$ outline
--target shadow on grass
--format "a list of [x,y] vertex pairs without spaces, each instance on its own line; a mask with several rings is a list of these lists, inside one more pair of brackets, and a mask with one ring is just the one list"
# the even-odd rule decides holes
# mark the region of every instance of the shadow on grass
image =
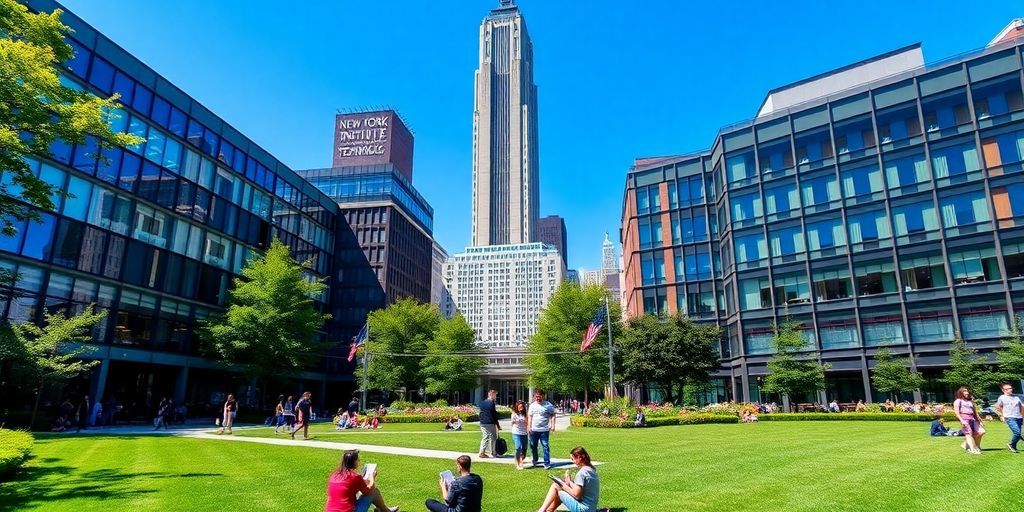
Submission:
[[146,479],[155,479],[224,476],[219,473],[127,472],[116,469],[99,469],[87,471],[81,471],[71,466],[57,464],[61,459],[49,458],[33,459],[28,467],[21,470],[9,481],[0,486],[0,511],[14,511],[70,498],[96,500],[114,500],[125,499],[157,492],[157,490],[138,484]]

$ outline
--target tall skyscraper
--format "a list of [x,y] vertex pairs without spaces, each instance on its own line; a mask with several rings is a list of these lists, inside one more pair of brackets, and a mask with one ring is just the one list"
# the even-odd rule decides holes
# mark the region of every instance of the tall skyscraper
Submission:
[[472,246],[531,243],[538,241],[537,228],[539,217],[539,184],[537,120],[537,89],[533,79],[533,50],[524,19],[513,0],[501,0],[500,6],[492,10],[481,23],[479,46],[479,66],[475,74],[475,92],[474,113]]
[[568,268],[567,251],[567,233],[564,219],[557,215],[550,215],[539,219],[538,227],[538,241],[546,244],[555,246],[561,257],[563,262]]
[[602,244],[602,272],[604,275],[615,274],[619,274],[619,265],[615,253],[615,244],[610,240],[608,232],[606,232],[604,240]]

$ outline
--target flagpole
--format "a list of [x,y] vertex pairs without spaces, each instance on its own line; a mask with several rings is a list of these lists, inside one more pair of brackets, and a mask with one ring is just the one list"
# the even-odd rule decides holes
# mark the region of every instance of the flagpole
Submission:
[[609,391],[610,397],[614,397],[615,393],[613,370],[612,338],[611,317],[609,306],[608,295],[606,293],[605,297],[606,317],[606,321],[608,332],[608,354],[609,376]]
[[366,338],[364,342],[363,371],[363,378],[361,394],[361,403],[364,410],[367,410],[367,393],[368,371],[369,343],[370,335],[368,322],[367,320],[366,329]]

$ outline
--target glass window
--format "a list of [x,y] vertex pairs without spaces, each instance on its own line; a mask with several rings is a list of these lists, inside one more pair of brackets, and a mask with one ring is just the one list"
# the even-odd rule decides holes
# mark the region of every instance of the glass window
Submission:
[[[912,104],[906,107],[898,107],[894,109],[879,113],[877,117],[877,122],[880,140],[882,144],[895,143],[904,141],[909,138],[919,136],[922,132],[915,105]],[[893,144],[896,146],[901,146],[901,144]]]
[[746,354],[750,355],[769,354],[774,352],[773,340],[774,336],[770,330],[764,329],[747,331],[744,335],[744,343]]
[[900,263],[902,281],[906,291],[926,289],[947,286],[945,271],[941,254],[919,255],[903,258]]
[[139,204],[136,211],[133,234],[133,237],[139,240],[162,248],[167,246],[167,239],[171,231],[171,225],[167,215],[148,206]]
[[988,312],[984,313],[980,313],[960,314],[960,320],[963,339],[998,338],[1008,335],[1009,329],[1006,313],[1002,312]]
[[70,176],[67,190],[70,195],[65,198],[65,202],[63,210],[63,215],[79,220],[85,220],[89,207],[89,203],[92,192],[92,186],[88,181],[74,176]]
[[936,314],[920,315],[912,316],[909,321],[909,327],[911,339],[914,343],[931,342],[945,342],[952,341],[954,337],[954,331],[951,316],[940,316]]
[[828,249],[846,245],[846,240],[845,231],[841,219],[838,218],[807,224],[807,240],[809,249],[814,250]]
[[932,201],[927,201],[893,208],[893,225],[896,235],[902,236],[910,234],[919,233],[938,230],[939,225],[936,210]]
[[822,166],[825,160],[833,157],[833,153],[831,139],[828,130],[826,129],[814,133],[798,135],[796,139],[796,159],[802,170],[809,168],[814,168]]
[[77,265],[79,257],[82,251],[81,243],[82,241],[83,225],[77,222],[62,219],[53,243],[52,256],[52,263],[69,268],[73,268]]
[[982,150],[984,157],[986,167],[989,167],[991,175],[999,175],[1004,173],[999,167],[1006,164],[1015,164],[1024,160],[1024,131],[1018,131],[1000,135],[982,140]]
[[776,304],[802,304],[810,301],[809,289],[806,275],[802,272],[775,275],[773,279],[773,291]]
[[885,165],[886,177],[890,189],[928,182],[930,177],[925,158],[923,154],[917,154],[894,159],[886,159]]
[[794,166],[794,160],[790,142],[788,138],[780,142],[759,147],[758,154],[759,161],[761,168],[761,172],[767,174],[783,171]]
[[849,241],[854,244],[883,239],[887,239],[891,237],[888,220],[883,210],[879,210],[848,216],[847,220],[849,227]]
[[81,78],[86,78],[90,59],[92,55],[90,51],[83,47],[75,41],[71,39],[66,39],[66,42],[71,46],[73,53],[73,57],[69,60],[65,62],[65,66],[74,74]]
[[864,342],[865,346],[878,346],[902,344],[905,343],[904,335],[901,321],[899,316],[890,317],[868,318],[862,319]]
[[1024,244],[1018,240],[1013,242],[1004,242],[1002,246],[1002,254],[1007,275],[1009,279],[1024,277]]
[[983,192],[979,191],[940,199],[940,205],[943,224],[946,228],[973,224],[990,220],[987,201]]
[[815,292],[815,297],[818,302],[830,300],[844,299],[852,296],[852,289],[848,267],[843,266],[814,271],[813,277]]
[[941,135],[945,135],[944,130],[971,122],[965,91],[961,89],[940,95],[940,97],[934,97],[926,99],[922,102],[922,106],[926,131],[930,133],[937,132]]
[[1024,97],[1021,92],[1021,84],[1015,75],[1009,79],[1003,80],[980,87],[976,86],[972,92],[977,118],[983,120],[1004,115],[1010,112],[1021,110],[1024,106]]
[[887,293],[893,293],[898,291],[893,264],[891,260],[883,260],[879,261],[860,263],[854,266],[854,271],[858,296],[866,296]]
[[112,87],[115,71],[114,67],[104,59],[97,57],[92,60],[92,66],[89,75],[89,82],[97,88],[109,95],[112,91]]
[[660,216],[652,217],[651,223],[651,227],[653,243],[653,247],[662,247],[664,244],[664,240],[662,228],[662,224]]
[[787,256],[805,252],[804,238],[800,226],[794,226],[789,228],[770,230],[771,249],[771,253],[773,257]]
[[772,307],[772,291],[767,278],[755,278],[740,280],[740,304],[741,310],[746,310],[766,308]]
[[804,205],[809,206],[822,204],[840,199],[840,194],[838,181],[834,176],[830,175],[808,180],[802,181],[801,186]]
[[137,84],[135,89],[133,101],[131,103],[132,107],[136,110],[145,114],[149,112],[153,96],[152,92],[146,88],[138,84]]
[[755,261],[767,258],[767,246],[763,234],[753,234],[751,235],[735,237],[736,255],[737,264],[750,261]]
[[966,174],[981,169],[974,141],[949,147],[931,149],[932,166],[936,178],[944,178]]
[[642,284],[646,286],[655,284],[655,276],[653,259],[645,256],[641,260],[641,264]]
[[711,276],[711,265],[709,252],[699,252],[694,254],[686,254],[685,259],[687,280],[692,280],[709,279]]
[[822,347],[824,349],[831,349],[852,348],[860,346],[857,328],[855,322],[849,321],[842,321],[838,322],[832,322],[819,326],[819,331]]
[[51,247],[50,243],[53,236],[56,225],[56,220],[54,216],[46,213],[41,213],[39,222],[32,221],[28,222],[25,234],[25,241],[21,253],[24,256],[40,260],[47,260]]
[[789,211],[790,210],[800,208],[799,197],[795,182],[783,186],[765,189],[765,199],[768,214],[772,214]]
[[759,192],[747,195],[735,197],[731,199],[732,214],[734,222],[752,219],[763,215],[761,199]]
[[197,226],[189,225],[189,239],[185,254],[189,257],[195,259],[199,260],[203,241],[203,230]]
[[755,176],[753,152],[747,152],[740,154],[726,157],[726,165],[727,179],[729,183],[740,181]]
[[639,219],[638,224],[638,229],[639,247],[642,249],[652,248],[652,243],[650,219],[649,217]]
[[150,129],[144,154],[147,159],[157,164],[162,164],[165,147],[166,138],[158,129]]
[[225,238],[208,232],[206,242],[206,246],[204,254],[204,262],[220,268],[228,268],[229,264],[229,256],[231,248],[231,242]]
[[853,198],[863,196],[869,196],[874,193],[880,192],[884,189],[882,174],[876,163],[867,166],[842,171],[843,189],[844,197],[849,198]]
[[950,269],[955,284],[963,284],[987,281],[999,280],[1001,275],[993,246],[975,248],[949,253]]

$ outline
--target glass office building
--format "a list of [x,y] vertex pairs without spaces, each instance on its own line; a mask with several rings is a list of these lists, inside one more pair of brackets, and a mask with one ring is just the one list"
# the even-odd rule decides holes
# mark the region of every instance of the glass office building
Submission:
[[[79,311],[92,302],[109,314],[94,332],[95,358],[102,363],[86,381],[72,383],[75,392],[88,392],[94,399],[115,397],[127,417],[146,416],[161,395],[198,405],[217,401],[226,392],[243,393],[243,403],[255,393],[244,382],[201,353],[195,334],[196,323],[223,308],[230,285],[248,258],[266,248],[273,237],[289,245],[295,258],[312,261],[311,277],[332,278],[336,230],[343,222],[335,202],[195,100],[70,12],[62,20],[75,30],[69,41],[77,54],[62,71],[65,85],[104,96],[119,94],[123,105],[113,129],[140,135],[146,142],[126,150],[105,150],[98,160],[95,139],[81,145],[53,144],[51,157],[31,158],[30,163],[39,177],[70,196],[54,198],[55,211],[41,212],[42,222],[19,225],[16,236],[0,238],[0,266],[18,272],[17,293],[5,293],[0,312],[10,322],[40,320],[43,310]],[[323,397],[328,382],[352,379],[327,363],[298,377]],[[315,300],[317,308],[340,317],[341,308],[330,308],[330,289]],[[60,6],[49,0],[32,0],[29,8],[47,13]],[[337,339],[333,321],[321,333],[328,339]],[[12,183],[4,181],[9,191],[17,191]]]
[[[1020,31],[1004,31],[988,47],[926,66],[918,44],[770,91],[755,119],[721,129],[710,150],[688,155],[637,160],[627,177],[621,232],[626,270],[622,304],[628,315],[684,313],[697,320],[717,323],[723,328],[722,367],[716,376],[719,397],[748,401],[770,399],[758,391],[772,351],[772,325],[787,315],[801,322],[810,347],[829,363],[827,396],[844,402],[882,397],[871,389],[869,377],[875,352],[883,346],[908,357],[927,380],[921,399],[950,400],[949,390],[937,380],[948,361],[948,348],[957,334],[985,355],[998,347],[1024,302],[1024,105]],[[821,401],[824,397],[807,395],[794,401]]]

